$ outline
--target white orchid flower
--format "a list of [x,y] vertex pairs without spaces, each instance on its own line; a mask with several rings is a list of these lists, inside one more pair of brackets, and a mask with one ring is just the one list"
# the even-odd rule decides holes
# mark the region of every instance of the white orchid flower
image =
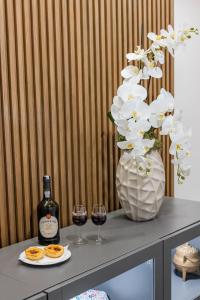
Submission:
[[190,175],[191,167],[191,166],[188,162],[188,156],[187,156],[183,158],[173,159],[172,162],[174,164],[177,169],[178,183],[183,183],[186,177]]
[[161,63],[159,64],[164,64],[165,60],[164,52],[161,50],[155,50],[155,54],[154,52],[155,56],[155,61]]
[[150,32],[150,34],[149,32],[147,36],[152,42],[153,40],[153,45],[155,48],[166,47],[166,41],[165,37],[160,34],[161,35],[158,35],[152,32]]
[[121,71],[121,76],[125,79],[130,79],[130,78],[138,75],[139,73],[139,68],[136,66],[130,65],[126,67]]
[[135,148],[136,148],[137,144],[137,139],[130,139],[130,140],[118,142],[117,144],[120,149],[125,150],[131,150]]
[[181,166],[180,164],[180,169],[183,176],[185,177],[190,175],[191,167],[191,165],[182,164]]
[[114,120],[117,120],[122,118],[121,114],[120,113],[122,105],[123,107],[124,101],[120,98],[121,97],[115,96],[113,98],[113,104],[111,106],[111,114]]
[[167,31],[163,29],[161,31],[161,35],[165,37],[166,46],[169,52],[172,56],[174,56],[174,52],[177,47],[180,43],[178,39],[178,34],[176,33],[171,25],[168,25],[168,31]]
[[137,139],[142,139],[144,135],[145,132],[149,131],[149,130],[151,127],[150,123],[146,120],[143,119],[138,121],[139,122],[135,122],[134,119],[130,119],[128,120],[119,120],[115,121],[116,126],[117,124],[117,129],[118,133],[126,138],[126,140]]
[[116,120],[115,123],[117,126],[117,130],[119,134],[125,137],[128,137],[131,132],[131,127],[130,129],[128,120],[124,119],[119,119],[121,120]]
[[146,51],[139,46],[138,45],[136,51],[133,52],[135,53],[129,53],[126,55],[126,59],[127,58],[129,62],[132,61],[141,61],[139,60],[143,61],[145,60],[147,55],[149,51],[147,49]]
[[179,164],[177,168],[178,183],[181,184],[183,183],[186,177],[190,175],[191,169],[191,165],[188,164],[184,162],[180,164]]
[[165,59],[164,52],[160,49],[155,48],[153,45],[150,47],[154,55],[155,64],[156,63],[164,64]]
[[126,155],[126,159],[135,158],[139,156],[144,155],[144,151],[141,140],[135,138],[130,140],[119,142],[117,144],[120,149],[125,150],[130,150]]
[[133,84],[138,84],[140,82],[142,75],[142,70],[139,70],[139,68],[135,66],[131,65],[130,65],[126,67],[121,71],[121,74],[124,79],[123,83],[129,83],[135,85]]
[[187,148],[188,149],[184,149],[176,153],[174,157],[171,161],[174,165],[179,165],[183,164],[187,162],[191,156],[191,145],[188,141]]
[[127,153],[127,158],[136,158],[136,157],[145,155],[153,146],[155,141],[153,138],[153,140],[145,139],[139,139],[136,138],[125,141],[119,142],[117,144],[120,149],[125,150],[129,150],[131,151]]
[[157,79],[162,77],[162,71],[160,67],[153,66],[155,65],[153,64],[148,63],[146,67],[145,65],[142,70],[142,74],[141,79],[145,79],[143,80],[149,79],[150,76],[156,78],[157,78]]
[[149,76],[148,69],[145,65],[142,70],[142,75],[141,79],[145,80],[149,79]]
[[181,172],[181,174],[184,178],[185,177],[190,175],[191,168],[191,165],[184,163],[182,164],[180,164],[179,167],[179,172]]
[[182,126],[181,120],[182,116],[182,112],[178,110],[175,110],[173,115],[166,116],[162,124],[162,130],[160,132],[161,135],[165,135],[172,134],[178,131],[180,127],[181,126]]
[[128,121],[128,125],[129,131],[127,131],[126,136],[125,134],[126,139],[130,139],[134,137],[142,139],[145,133],[149,131],[151,127],[151,125],[147,120],[143,119],[139,120],[140,121],[135,122],[133,118],[129,120]]
[[163,37],[168,38],[170,37],[171,39],[176,40],[176,35],[177,35],[173,28],[171,24],[169,24],[167,28],[168,30],[168,31],[164,29],[161,29],[160,32]]
[[158,101],[163,102],[163,104],[165,104],[167,108],[167,112],[172,112],[174,109],[174,105],[175,103],[174,98],[171,93],[167,91],[163,88],[160,91],[160,93],[158,97],[157,98]]
[[180,139],[188,140],[190,139],[192,135],[192,131],[191,128],[186,128],[180,121],[178,128],[177,126],[177,130],[174,132],[170,133],[170,138],[172,142],[173,142]]
[[139,99],[138,99],[134,101],[125,102],[121,109],[121,115],[126,119],[134,118],[133,119],[134,121],[138,121],[140,119],[148,119],[150,116],[150,109],[149,105]]
[[147,116],[142,115],[141,117],[142,118],[137,121],[133,118],[128,119],[119,119],[115,121],[115,123],[117,126],[117,131],[118,131],[120,135],[124,136],[128,141],[128,139],[137,138],[143,138],[145,132],[149,131],[151,127],[151,125],[147,120],[148,116],[146,115]]
[[157,128],[161,127],[166,117],[166,113],[172,111],[174,107],[174,99],[172,95],[164,89],[161,89],[161,92],[157,99],[153,101],[150,105],[150,106],[151,113],[150,120],[151,125],[155,128]]
[[158,105],[157,110],[157,111],[152,113],[150,117],[150,120],[149,120],[152,127],[157,128],[161,127],[163,122],[165,118],[165,111],[164,113],[162,107],[159,107]]
[[[158,103],[163,107],[163,111],[168,112],[172,112],[174,110],[174,106],[175,102],[173,97],[171,93],[166,91],[164,88],[161,88],[160,93],[157,98],[156,100],[156,102],[157,100],[156,105],[158,105]],[[155,105],[152,103],[151,107],[152,107]]]
[[165,117],[164,121],[162,123],[162,130],[160,132],[161,135],[168,135],[168,134],[173,132],[175,129],[176,123],[175,125],[174,117],[172,115],[168,115],[170,116]]
[[182,181],[184,181],[185,177],[189,176],[190,174],[191,169],[191,165],[189,165],[182,163],[184,164],[179,165],[179,170],[181,177]]
[[189,140],[189,139],[191,136],[191,131],[190,129],[186,130],[185,131],[183,127],[181,131],[179,132],[171,134],[170,135],[171,140],[172,142],[169,150],[170,154],[175,155],[175,157],[176,159],[181,158],[186,155],[187,157],[190,156],[191,151],[190,150],[191,146]]
[[174,157],[171,162],[176,166],[186,165],[186,164],[188,165],[189,158],[191,157],[191,144],[189,141],[188,137],[187,135],[183,143],[183,140],[181,144],[180,139],[178,143],[177,144],[177,140],[173,142],[172,142],[170,151],[174,153]]
[[137,84],[133,85],[130,83],[129,83],[121,85],[118,89],[117,92],[118,97],[119,97],[125,102],[134,100],[138,99],[142,100],[142,101],[146,99],[147,95],[147,90],[142,86]]
[[162,71],[160,67],[156,66],[156,63],[153,61],[146,60],[145,63],[145,65],[143,69],[143,75],[142,79],[148,79],[149,77],[150,76],[156,78],[161,78],[162,76]]
[[160,67],[155,67],[157,66],[152,67],[152,64],[149,64],[147,65],[148,71],[149,76],[156,78],[161,78],[162,76],[162,71]]
[[191,136],[191,130],[185,130],[183,126],[179,128],[178,132],[171,134],[170,137],[172,141],[171,145],[169,150],[170,154],[174,155],[174,160],[173,158],[172,162],[176,167],[177,165],[177,170],[178,182],[182,184],[185,179],[185,177],[189,175],[190,171],[190,166],[187,161],[191,155],[191,142],[190,144],[189,139]]
[[155,142],[155,139],[144,139],[140,141],[142,141],[142,142],[144,154],[145,154],[150,151],[153,147]]

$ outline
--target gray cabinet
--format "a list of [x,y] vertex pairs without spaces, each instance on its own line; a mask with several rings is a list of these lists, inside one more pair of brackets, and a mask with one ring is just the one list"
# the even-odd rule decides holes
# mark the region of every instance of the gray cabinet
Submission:
[[[48,295],[48,300],[66,300],[71,298],[90,288],[94,288],[98,285],[99,289],[103,288],[106,292],[105,283],[118,276],[121,276],[131,270],[132,270],[132,273],[126,275],[127,282],[126,283],[132,286],[132,292],[133,290],[132,298],[128,299],[137,299],[134,294],[135,290],[134,288],[138,283],[136,276],[134,277],[135,270],[137,266],[141,266],[140,273],[146,271],[151,268],[152,263],[152,269],[146,277],[146,281],[149,285],[149,289],[145,284],[145,280],[140,280],[141,288],[146,289],[145,298],[141,296],[141,300],[161,300],[163,296],[163,290],[162,286],[163,282],[162,275],[162,264],[163,260],[162,253],[162,241],[154,244],[145,246],[143,249],[139,249],[128,253],[114,260],[110,261],[91,270],[85,273],[78,277],[61,283],[49,289],[44,290]],[[144,268],[144,264],[149,264],[149,268]],[[123,284],[121,288],[123,294]],[[116,299],[111,297],[111,299]],[[146,293],[150,292],[150,294]]]
[[24,299],[35,300],[67,300],[90,288],[96,287],[105,290],[115,300],[174,300],[174,287],[173,278],[181,284],[182,290],[176,294],[187,296],[183,289],[190,285],[194,293],[188,297],[180,300],[192,300],[200,298],[200,289],[198,290],[198,280],[190,280],[184,285],[179,277],[175,275],[171,261],[171,257],[175,247],[187,241],[192,240],[200,245],[198,238],[200,234],[200,203],[191,201],[171,198],[166,198],[159,215],[156,219],[148,222],[133,222],[127,218],[121,210],[109,214],[107,223],[102,227],[102,234],[106,241],[100,246],[95,244],[94,239],[96,232],[96,226],[89,221],[83,228],[83,234],[88,240],[88,244],[78,247],[73,245],[72,241],[76,232],[76,226],[70,226],[61,230],[61,243],[70,245],[72,256],[68,262],[58,266],[43,268],[27,266],[17,261],[18,254],[29,246],[37,244],[37,239],[33,239],[4,248],[0,250],[0,289],[2,300],[20,300]]

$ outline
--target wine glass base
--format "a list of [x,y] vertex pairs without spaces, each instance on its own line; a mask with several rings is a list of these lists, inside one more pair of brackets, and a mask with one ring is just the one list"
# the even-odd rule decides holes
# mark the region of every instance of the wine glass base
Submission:
[[103,243],[103,238],[97,238],[95,242],[96,242],[97,245],[99,245]]
[[74,241],[73,242],[74,245],[79,245],[77,246],[86,244],[89,242],[85,239],[81,238],[82,239],[78,239]]

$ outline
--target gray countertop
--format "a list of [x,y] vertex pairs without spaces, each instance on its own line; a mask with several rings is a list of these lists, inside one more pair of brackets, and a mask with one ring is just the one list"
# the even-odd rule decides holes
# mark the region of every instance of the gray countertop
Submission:
[[[32,267],[24,265],[18,261],[18,254],[30,245],[37,245],[37,239],[33,239],[18,243],[0,250],[0,291],[4,286],[4,292],[6,295],[6,287],[3,282],[8,278],[7,291],[9,295],[5,300],[16,300],[25,298],[49,288],[61,282],[70,280],[75,281],[78,276],[86,272],[97,268],[132,251],[138,251],[142,248],[152,244],[161,239],[192,224],[200,221],[200,203],[192,201],[170,198],[166,198],[160,212],[159,216],[155,219],[151,221],[137,223],[127,219],[122,210],[117,211],[110,214],[107,223],[102,228],[102,234],[105,238],[105,242],[99,246],[95,244],[94,237],[98,228],[89,221],[83,227],[83,234],[88,240],[88,244],[79,247],[70,245],[70,249],[72,252],[72,258],[66,263],[58,266],[46,267]],[[72,241],[76,233],[76,226],[70,226],[61,230],[61,243],[66,244]],[[15,291],[13,298],[9,290],[9,284],[12,284],[12,290]]]
[[23,299],[29,297],[30,295],[34,295],[32,293],[32,289],[25,284],[11,278],[7,276],[3,275],[0,274],[0,299],[2,300]]

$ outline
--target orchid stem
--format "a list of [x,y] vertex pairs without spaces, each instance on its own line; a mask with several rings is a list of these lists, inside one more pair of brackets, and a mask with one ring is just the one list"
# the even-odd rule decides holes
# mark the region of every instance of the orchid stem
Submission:
[[148,95],[149,93],[149,92],[151,80],[152,77],[150,77],[148,82],[148,86],[147,91],[148,89]]
[[141,39],[140,44],[142,49],[144,46],[144,35],[143,22],[141,25]]

